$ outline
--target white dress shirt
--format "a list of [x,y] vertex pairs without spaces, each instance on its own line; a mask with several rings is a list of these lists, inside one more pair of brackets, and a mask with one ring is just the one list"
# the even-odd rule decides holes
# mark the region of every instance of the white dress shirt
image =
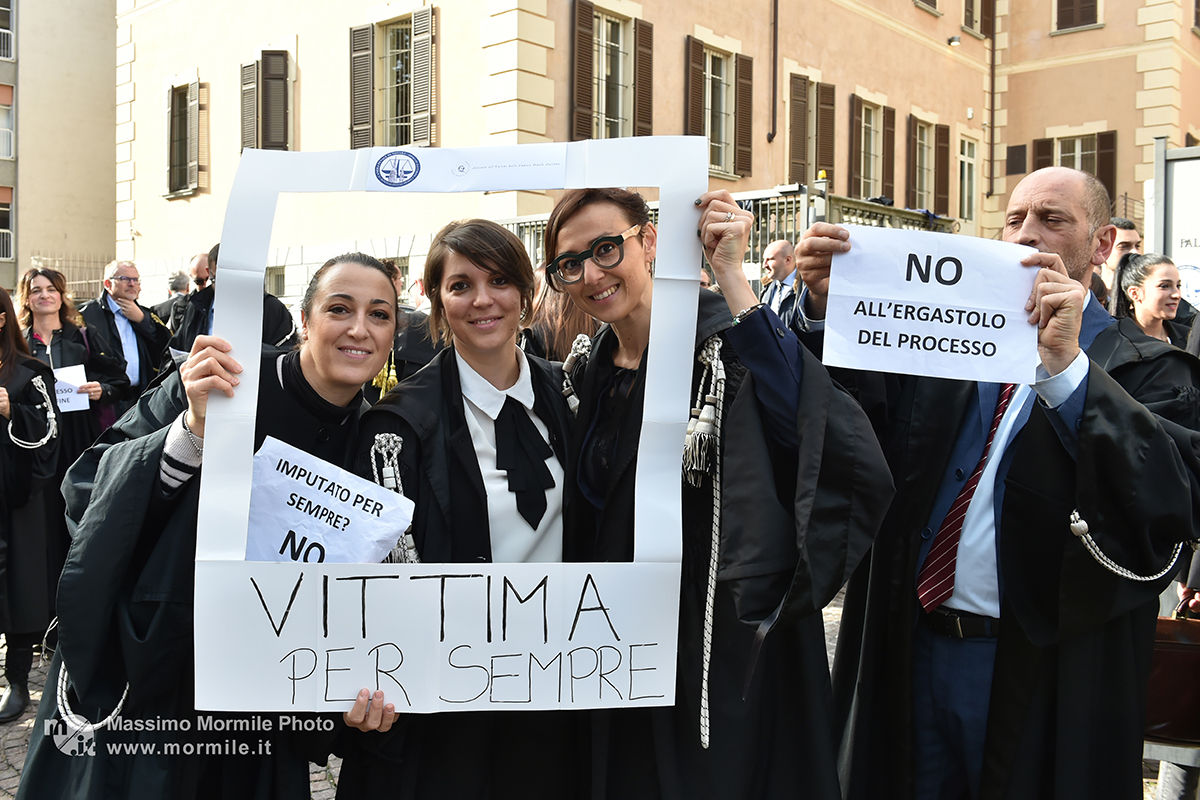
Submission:
[[546,464],[554,481],[554,488],[547,491],[547,507],[537,529],[533,529],[517,510],[515,494],[509,490],[507,472],[496,468],[495,421],[509,396],[524,407],[543,439],[549,443],[548,427],[533,413],[535,397],[529,368],[523,352],[518,347],[519,375],[515,384],[502,392],[481,376],[456,352],[466,420],[475,450],[486,493],[492,558],[495,563],[540,562],[560,562],[562,558],[562,511],[564,471],[556,456],[547,459]]

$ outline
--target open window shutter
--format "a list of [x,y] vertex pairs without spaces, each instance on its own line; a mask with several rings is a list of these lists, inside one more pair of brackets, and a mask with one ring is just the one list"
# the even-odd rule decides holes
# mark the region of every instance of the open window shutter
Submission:
[[[1189,132],[1185,134],[1185,147],[1193,147],[1200,143],[1196,136],[1195,136]],[[1200,0],[1196,1],[1200,4]]]
[[413,11],[412,19],[412,145],[433,145],[433,104],[434,82],[433,47],[433,9],[428,6]]
[[652,135],[653,101],[652,81],[653,77],[653,24],[636,18],[633,23],[635,56],[634,63],[634,95],[633,132],[635,136],[645,136]]
[[816,120],[817,136],[815,149],[816,155],[816,170],[826,172],[828,192],[833,193],[835,172],[834,165],[836,148],[835,131],[836,90],[834,85],[825,83],[817,83],[817,105]]
[[685,112],[684,135],[704,135],[704,47],[702,41],[691,36],[686,36],[686,50],[685,97]]
[[948,125],[935,125],[934,129],[935,133],[935,184],[934,213],[940,216],[949,215],[950,162],[950,131]]
[[260,147],[266,150],[288,150],[288,55],[287,51],[262,51],[260,82],[261,86],[260,95]]
[[188,86],[187,129],[187,188],[194,190],[199,187],[199,157],[200,143],[199,82],[191,82]]
[[350,95],[351,99],[350,118],[350,147],[354,149],[374,146],[373,79],[373,26],[368,24],[350,29]]
[[808,135],[807,131],[809,83],[808,78],[802,75],[792,74],[790,78],[789,127],[789,183],[800,184],[807,184],[807,147]]
[[1006,153],[1006,175],[1014,175],[1025,174],[1027,171],[1026,160],[1027,162],[1027,152],[1026,145],[1022,144],[1008,147]]
[[1057,21],[1057,29],[1060,30],[1068,29],[1076,26],[1076,5],[1079,0],[1058,0]]
[[585,0],[576,0],[574,12],[574,47],[572,57],[573,72],[571,118],[571,139],[575,141],[593,138],[594,82],[594,4]]
[[241,66],[241,149],[257,148],[257,104],[258,63],[255,62]]
[[1033,169],[1036,170],[1054,165],[1054,139],[1036,139],[1033,143]]
[[174,87],[168,87],[166,101],[166,128],[167,132],[166,163],[167,170],[164,194],[171,193],[174,189],[173,161],[175,156],[172,139],[173,127],[174,120],[173,115]]
[[894,177],[895,167],[894,163],[896,146],[895,139],[895,109],[885,106],[883,110],[883,139],[882,168],[882,195],[889,198],[895,199],[895,190]]
[[906,177],[906,188],[905,207],[911,209],[917,209],[917,148],[918,140],[917,131],[918,121],[911,113],[907,120]]
[[862,134],[863,117],[862,108],[862,99],[856,95],[851,95],[851,109],[850,154],[849,166],[850,170],[848,196],[854,198],[861,198],[860,186],[861,182],[862,149],[863,145]]
[[736,71],[735,130],[735,144],[733,170],[736,174],[744,177],[752,175],[752,122],[753,94],[752,57],[739,54],[735,58]]
[[1096,173],[1096,178],[1100,180],[1109,193],[1110,205],[1116,197],[1116,131],[1108,131],[1097,134]]
[[981,7],[981,19],[980,32],[986,37],[992,38],[994,34],[995,0],[979,0]]

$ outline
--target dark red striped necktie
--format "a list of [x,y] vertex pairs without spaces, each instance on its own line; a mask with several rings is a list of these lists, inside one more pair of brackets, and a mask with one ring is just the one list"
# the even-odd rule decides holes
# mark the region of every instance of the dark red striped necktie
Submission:
[[970,477],[959,493],[942,523],[932,546],[918,576],[917,585],[918,599],[925,611],[932,611],[948,599],[953,592],[958,547],[966,513],[988,459],[991,446],[1001,421],[1015,390],[1015,384],[1004,384],[1001,389],[995,412],[981,457]]

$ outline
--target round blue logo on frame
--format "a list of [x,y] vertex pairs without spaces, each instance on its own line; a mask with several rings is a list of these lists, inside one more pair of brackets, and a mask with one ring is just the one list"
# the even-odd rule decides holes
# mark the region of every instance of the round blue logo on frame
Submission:
[[380,158],[375,167],[375,174],[380,182],[391,187],[402,187],[414,181],[420,172],[420,164],[417,158],[409,152],[403,151],[393,151]]

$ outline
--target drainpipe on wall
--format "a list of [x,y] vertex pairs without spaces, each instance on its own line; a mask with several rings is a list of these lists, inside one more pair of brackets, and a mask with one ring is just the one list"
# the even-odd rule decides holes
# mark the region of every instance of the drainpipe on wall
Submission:
[[988,141],[989,147],[989,171],[988,190],[984,197],[989,198],[994,195],[995,169],[995,156],[994,152],[995,140],[996,86],[996,30],[998,21],[994,9],[994,0],[983,0],[993,3],[992,26],[989,36],[991,45],[989,55],[989,72],[990,84]]
[[773,36],[772,49],[772,90],[771,113],[771,129],[767,136],[767,142],[771,144],[776,136],[777,124],[778,78],[778,40],[779,8],[778,0],[773,0],[772,27]]

